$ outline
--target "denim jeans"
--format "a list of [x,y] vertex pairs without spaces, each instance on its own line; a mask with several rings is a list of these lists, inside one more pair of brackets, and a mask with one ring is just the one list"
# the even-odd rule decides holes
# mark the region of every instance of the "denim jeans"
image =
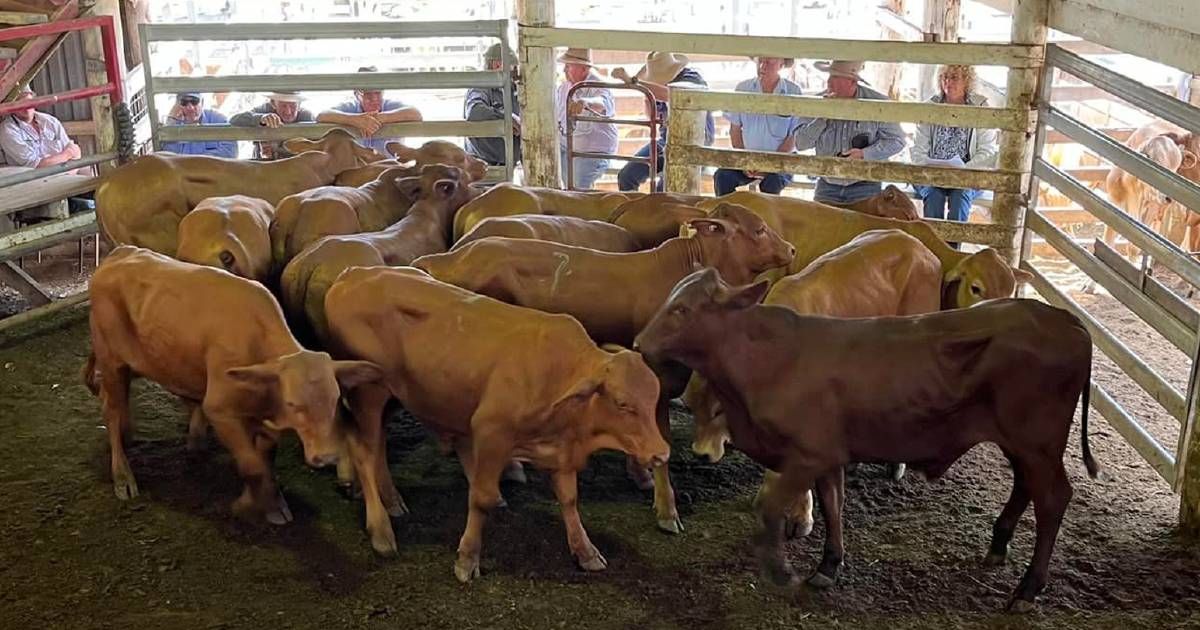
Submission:
[[[618,173],[618,186],[620,191],[636,191],[649,176],[649,164],[634,162],[628,162]],[[657,173],[661,173],[664,166],[664,153],[662,140],[657,145],[656,161]],[[634,155],[638,157],[649,157],[650,146],[649,142]],[[655,187],[655,191],[662,191],[662,182],[660,178]]]
[[940,219],[962,222],[968,221],[973,200],[980,196],[981,191],[970,189],[950,189],[938,187],[921,185],[914,185],[914,189],[924,202],[923,216],[927,218]]
[[861,181],[844,186],[828,183],[823,177],[818,181],[814,196],[814,200],[821,203],[829,203],[837,205],[851,204],[879,194],[883,191],[881,182]]
[[[609,160],[600,158],[585,158],[575,157],[573,167],[573,188],[584,190],[592,189],[596,180],[602,175],[609,165]],[[565,147],[560,147],[560,163],[562,170],[561,175],[564,182],[567,176],[567,160]]]
[[[713,176],[715,195],[720,196],[734,192],[740,186],[755,181],[743,171],[739,170],[721,168],[717,170]],[[779,194],[792,180],[793,176],[789,173],[769,173],[764,175],[759,186],[759,191],[768,194]]]

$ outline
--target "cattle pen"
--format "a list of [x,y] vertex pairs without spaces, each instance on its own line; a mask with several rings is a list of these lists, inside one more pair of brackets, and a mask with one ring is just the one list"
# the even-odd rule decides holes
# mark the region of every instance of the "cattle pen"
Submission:
[[[1098,350],[1091,388],[1091,443],[1104,475],[1090,481],[1080,463],[1078,421],[1073,426],[1065,463],[1074,492],[1038,609],[1027,617],[1001,611],[1033,548],[1033,514],[1020,520],[1008,565],[984,568],[980,563],[1012,474],[997,447],[976,447],[939,480],[890,479],[882,466],[864,464],[846,476],[847,565],[836,587],[783,598],[757,572],[748,537],[756,523],[753,502],[763,469],[739,452],[714,465],[691,453],[693,425],[686,405],[671,402],[671,472],[685,531],[674,537],[654,529],[649,493],[632,485],[621,454],[598,453],[580,478],[579,507],[592,539],[609,561],[606,571],[588,574],[576,567],[566,547],[551,475],[529,468],[529,483],[502,485],[507,504],[488,521],[481,579],[460,585],[449,570],[467,511],[468,485],[461,466],[400,406],[388,409],[387,461],[411,512],[393,520],[399,556],[374,556],[363,530],[363,502],[342,493],[332,471],[307,468],[297,439],[282,440],[274,466],[296,520],[282,527],[238,521],[228,507],[242,489],[232,458],[214,440],[201,456],[185,449],[188,409],[153,382],[135,382],[132,392],[135,436],[128,449],[143,495],[129,502],[113,498],[100,404],[79,380],[89,346],[86,294],[0,321],[0,620],[0,628],[809,628],[1200,628],[1200,309],[1188,289],[1200,287],[1197,258],[1126,214],[1046,155],[1049,143],[1074,142],[1200,213],[1200,187],[1051,103],[1054,83],[1067,74],[1200,136],[1200,110],[1048,41],[1048,29],[1200,75],[1200,16],[1190,0],[988,0],[1013,14],[1009,42],[962,43],[927,32],[926,41],[845,40],[557,27],[556,0],[514,0],[515,24],[507,20],[142,25],[144,89],[153,146],[172,140],[272,140],[319,136],[332,126],[319,124],[263,128],[161,126],[154,96],[195,91],[492,86],[504,89],[506,115],[519,95],[524,184],[559,188],[563,172],[554,102],[556,51],[566,47],[627,51],[1002,66],[1009,74],[1000,106],[970,107],[914,102],[856,101],[684,89],[672,90],[664,178],[666,191],[700,195],[701,167],[721,167],[994,190],[989,222],[928,221],[942,239],[994,248],[1034,278],[1024,293],[1069,311],[1084,321]],[[290,75],[160,76],[150,61],[154,41],[473,37],[506,43],[515,32],[516,56],[503,49],[500,71]],[[827,116],[851,120],[942,123],[1001,130],[998,168],[973,170],[716,148],[703,144],[703,115],[720,111]],[[380,133],[412,137],[504,137],[509,158],[515,150],[509,116],[500,121],[431,120],[387,125]],[[1038,202],[1040,190],[1061,193],[1122,237],[1121,248],[1072,238]],[[816,532],[787,544],[788,559],[804,573],[821,559],[819,518]],[[956,16],[959,0],[925,0],[927,13]],[[514,180],[512,159],[489,172],[490,182]],[[510,64],[520,70],[519,94],[509,88]],[[1146,254],[1138,266],[1122,255],[1132,247]],[[1035,245],[1055,251],[1054,259],[1033,255]],[[88,163],[117,158],[107,151]]]

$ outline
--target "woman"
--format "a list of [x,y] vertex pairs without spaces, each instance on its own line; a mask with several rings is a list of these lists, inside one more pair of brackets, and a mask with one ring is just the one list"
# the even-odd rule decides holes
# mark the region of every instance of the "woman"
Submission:
[[[911,153],[913,164],[956,166],[972,169],[994,169],[997,152],[997,130],[942,126],[922,123],[918,125]],[[971,189],[958,189],[921,185],[914,185],[915,190],[924,201],[924,217],[967,222],[972,202],[981,192]],[[987,99],[975,92],[975,74],[972,66],[958,65],[945,65],[938,70],[938,81],[941,92],[931,98],[929,102],[963,105],[987,106]]]

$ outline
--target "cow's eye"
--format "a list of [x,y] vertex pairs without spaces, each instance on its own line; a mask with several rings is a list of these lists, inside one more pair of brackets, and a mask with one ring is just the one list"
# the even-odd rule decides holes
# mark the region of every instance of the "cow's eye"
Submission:
[[766,227],[764,226],[756,229],[755,233],[760,236],[764,235],[766,232]]
[[687,311],[687,308],[681,305],[676,305],[671,307],[668,312],[670,315],[679,316],[685,315]]
[[977,296],[982,294],[982,288],[978,285],[971,285],[970,289],[972,294]]

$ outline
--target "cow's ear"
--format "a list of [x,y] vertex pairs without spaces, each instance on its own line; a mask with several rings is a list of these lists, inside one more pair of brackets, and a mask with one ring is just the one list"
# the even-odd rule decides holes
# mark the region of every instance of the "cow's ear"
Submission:
[[395,141],[386,143],[386,148],[388,152],[400,161],[404,162],[416,159],[417,149],[408,147],[401,142]]
[[1179,169],[1185,170],[1189,170],[1197,166],[1197,163],[1200,162],[1196,154],[1191,151],[1185,150],[1182,153],[1182,160]]
[[722,304],[733,309],[745,309],[760,303],[765,297],[769,289],[770,281],[765,279],[753,284],[743,287],[732,289],[727,293],[721,301]]
[[345,389],[351,389],[367,383],[377,383],[382,382],[384,375],[380,367],[372,362],[353,360],[334,361],[335,376],[340,386]]
[[712,236],[721,235],[725,235],[731,232],[733,226],[730,222],[720,219],[707,217],[692,219],[687,223],[701,236],[707,235]]
[[1024,283],[1028,284],[1033,282],[1034,276],[1025,270],[1013,267],[1012,271],[1015,281],[1018,285]]
[[1173,131],[1168,131],[1159,135],[1169,138],[1178,146],[1184,146],[1186,143],[1186,134]]
[[304,138],[291,138],[282,143],[284,148],[289,152],[293,154],[298,154],[308,151],[323,150],[323,146],[319,142]]
[[410,176],[395,180],[395,185],[402,195],[411,200],[415,200],[419,198],[421,191],[421,176]]
[[279,381],[279,374],[276,366],[266,363],[247,366],[230,368],[225,371],[226,376],[237,382],[248,385],[261,386],[276,385]]

